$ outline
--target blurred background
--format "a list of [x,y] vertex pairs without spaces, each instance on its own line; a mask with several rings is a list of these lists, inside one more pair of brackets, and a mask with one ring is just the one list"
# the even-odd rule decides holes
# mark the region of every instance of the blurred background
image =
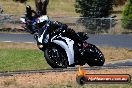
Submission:
[[[47,12],[49,12],[47,14],[50,17],[51,20],[56,20],[65,23],[70,26],[71,28],[73,28],[75,31],[81,31],[81,32],[84,31],[89,33],[110,33],[113,34],[120,34],[120,33],[131,33],[132,32],[132,8],[131,6],[132,6],[130,0],[111,0],[112,2],[109,2],[106,0],[107,2],[106,3],[102,3],[102,2],[105,2],[102,0],[99,3],[97,3],[94,5],[94,3],[91,3],[91,2],[96,2],[100,0],[93,0],[93,1],[91,0],[91,2],[85,2],[85,0],[49,0],[49,5],[48,6]],[[26,4],[25,3],[19,3],[19,2],[16,2],[12,0],[0,0],[0,30],[1,32],[4,32],[4,31],[11,31],[11,32],[24,32],[24,30],[21,28],[21,25],[19,19],[22,16],[24,15],[25,12],[25,5],[30,5],[35,10],[35,3],[34,0],[29,0],[26,2]],[[108,13],[108,14],[103,15],[102,16],[98,14],[103,14],[100,9],[107,8],[107,9],[104,9],[102,11],[104,11],[104,13]],[[88,7],[84,5],[87,5],[87,3],[91,3],[91,6]],[[82,4],[83,5],[82,7],[81,4],[82,2],[85,2],[85,3]],[[126,13],[130,15],[127,15],[123,13]],[[84,8],[83,6],[87,7],[87,8]],[[104,5],[109,4],[107,6]],[[92,7],[92,5],[94,5],[94,7]],[[97,8],[100,8],[100,9],[97,9]],[[107,12],[105,12],[105,10],[106,10]],[[90,13],[90,14],[87,14],[87,13]],[[87,9],[88,11],[85,10]],[[90,16],[92,15],[93,17]],[[81,3],[79,1],[81,1]]]

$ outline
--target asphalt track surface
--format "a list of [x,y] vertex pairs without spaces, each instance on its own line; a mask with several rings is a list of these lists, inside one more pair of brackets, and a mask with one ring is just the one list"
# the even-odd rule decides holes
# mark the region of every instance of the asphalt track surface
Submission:
[[[100,46],[108,46],[121,47],[132,48],[132,34],[105,34],[99,35],[99,34],[97,35],[91,34],[90,33],[89,38],[87,41],[90,43]],[[34,35],[28,34],[10,34],[0,33],[0,42],[29,42],[33,43],[36,42],[33,36]]]

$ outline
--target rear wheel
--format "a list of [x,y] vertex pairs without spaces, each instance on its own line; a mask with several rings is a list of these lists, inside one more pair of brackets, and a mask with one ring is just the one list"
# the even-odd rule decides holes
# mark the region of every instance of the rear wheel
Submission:
[[103,54],[95,45],[89,44],[87,48],[86,49],[87,54],[86,54],[88,59],[86,60],[88,61],[86,61],[89,66],[103,66],[105,61],[104,55]]
[[46,60],[49,65],[53,68],[67,68],[68,64],[67,57],[65,52],[61,47],[57,47],[55,46],[53,47],[47,48],[44,53],[45,57]]

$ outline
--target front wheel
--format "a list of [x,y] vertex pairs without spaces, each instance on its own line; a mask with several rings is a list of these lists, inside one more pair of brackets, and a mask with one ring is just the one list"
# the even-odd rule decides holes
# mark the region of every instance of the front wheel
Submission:
[[48,48],[47,48],[44,53],[45,58],[48,64],[53,68],[67,68],[68,64],[67,63],[67,57],[64,50],[60,47],[54,47],[56,46]]
[[86,49],[86,56],[87,54],[86,58],[87,56],[87,61],[86,61],[89,66],[103,66],[105,61],[104,55],[103,54],[95,45],[91,44],[90,43]]

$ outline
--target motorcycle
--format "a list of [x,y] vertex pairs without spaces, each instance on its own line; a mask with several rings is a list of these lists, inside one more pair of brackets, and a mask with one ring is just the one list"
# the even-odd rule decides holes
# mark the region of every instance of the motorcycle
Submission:
[[[76,65],[83,65],[88,64],[90,66],[103,66],[105,59],[103,54],[95,45],[91,44],[86,41],[88,39],[87,34],[80,32],[77,33],[78,37],[79,38],[84,42],[81,44],[77,43],[73,40],[68,37],[69,36],[63,36],[65,35],[65,31],[61,31],[61,29],[58,33],[54,33],[50,34],[48,33],[50,21],[48,17],[49,16],[44,15],[43,16],[37,17],[36,20],[36,24],[32,23],[32,26],[37,29],[39,30],[40,27],[35,25],[45,22],[43,21],[48,19],[48,22],[46,24],[42,25],[41,29],[41,35],[38,30],[37,34],[34,34],[35,38],[35,39],[37,42],[37,44],[38,48],[44,52],[44,56],[48,64],[53,68],[61,68],[74,67]],[[27,24],[26,18],[24,17],[20,18],[20,19],[22,23]],[[26,26],[23,28],[27,29]]]

